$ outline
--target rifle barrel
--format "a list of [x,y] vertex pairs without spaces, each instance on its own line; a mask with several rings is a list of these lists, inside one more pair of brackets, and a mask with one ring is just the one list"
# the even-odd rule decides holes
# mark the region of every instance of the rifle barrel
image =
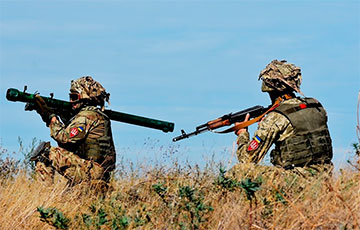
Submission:
[[175,137],[172,139],[174,143],[175,142],[186,138],[188,138],[192,136],[197,135],[204,132],[209,130],[207,125],[205,124],[203,125],[201,125],[195,128],[197,129],[193,132],[189,133],[187,133],[183,130],[181,130],[181,133],[183,133],[179,136]]

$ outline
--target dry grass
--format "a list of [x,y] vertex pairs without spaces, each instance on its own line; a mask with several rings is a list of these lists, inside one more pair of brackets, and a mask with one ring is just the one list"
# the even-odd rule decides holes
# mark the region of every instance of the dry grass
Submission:
[[360,172],[355,169],[348,168],[332,176],[324,174],[310,179],[305,178],[279,170],[266,169],[249,165],[244,165],[239,168],[235,178],[222,177],[217,170],[208,168],[201,170],[197,167],[190,166],[182,167],[175,163],[170,167],[142,167],[141,173],[135,171],[119,172],[117,177],[111,182],[112,190],[103,197],[81,187],[67,188],[65,183],[60,180],[52,186],[43,184],[32,179],[28,172],[22,171],[11,177],[3,177],[0,182],[0,229],[57,229],[41,220],[37,207],[54,208],[63,213],[70,221],[68,225],[68,229],[359,229],[360,219]]

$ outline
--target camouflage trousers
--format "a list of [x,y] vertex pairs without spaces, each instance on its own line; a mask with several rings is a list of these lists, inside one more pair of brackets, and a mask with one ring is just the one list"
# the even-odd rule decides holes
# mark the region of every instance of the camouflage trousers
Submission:
[[47,166],[42,162],[37,162],[35,171],[40,180],[52,183],[54,178],[55,171],[66,178],[71,185],[78,184],[82,182],[87,182],[99,180],[103,180],[104,170],[98,163],[93,161],[80,158],[79,156],[62,148],[58,147],[51,147],[50,152],[48,157],[50,162]]
[[284,179],[288,177],[297,177],[302,180],[311,180],[316,179],[321,177],[324,178],[329,178],[332,176],[333,166],[332,164],[313,165],[305,167],[295,167],[292,169],[288,170],[278,167],[274,166],[270,166],[260,165],[252,163],[241,163],[232,167],[226,174],[226,176],[232,178],[240,180],[243,178],[250,177],[250,178],[265,177],[271,180],[275,180],[279,178],[283,178]]

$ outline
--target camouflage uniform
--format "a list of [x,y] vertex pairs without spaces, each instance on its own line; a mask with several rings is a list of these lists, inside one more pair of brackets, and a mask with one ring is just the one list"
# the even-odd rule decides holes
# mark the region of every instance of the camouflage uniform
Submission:
[[[264,157],[272,145],[276,141],[282,141],[291,136],[295,132],[289,121],[286,117],[279,113],[269,113],[259,124],[257,129],[254,134],[254,137],[258,136],[261,140],[258,146],[255,150],[248,151],[250,144],[250,139],[248,131],[242,133],[238,136],[237,141],[238,146],[237,151],[238,158],[241,163],[259,163]],[[299,103],[298,99],[294,98],[283,102],[285,104]]]
[[[49,163],[37,162],[36,166],[36,170],[39,176],[44,180],[52,180],[55,170],[68,179],[70,183],[75,184],[85,181],[100,180],[108,181],[110,178],[110,174],[115,168],[115,149],[112,137],[111,127],[109,118],[97,106],[90,106],[83,104],[79,112],[71,119],[70,123],[66,126],[58,120],[49,124],[51,137],[58,142],[59,147],[51,147],[48,156]],[[79,88],[77,83],[91,83],[95,82],[92,78],[84,77],[76,81],[72,81],[72,92]],[[100,85],[96,85],[97,90]],[[80,98],[86,98],[85,95]],[[90,89],[90,86],[85,86]]]
[[[267,114],[265,118],[260,122],[251,141],[247,130],[239,134],[237,140],[238,147],[237,154],[240,163],[258,163],[262,160],[273,144],[275,144],[275,149],[271,151],[271,162],[276,166],[282,167],[286,169],[293,169],[297,171],[301,174],[306,174],[310,171],[321,171],[332,166],[331,160],[332,156],[332,151],[331,140],[326,123],[327,119],[326,113],[322,106],[315,99],[294,97],[289,99],[282,99],[282,101],[276,109]],[[290,64],[285,64],[285,70],[282,68],[285,62],[280,62],[276,60],[268,65],[266,69],[261,72],[260,76],[263,80],[262,91],[271,93],[275,91],[280,96],[295,90],[301,94],[299,87],[301,80],[300,69]],[[289,77],[282,78],[283,74]],[[286,84],[282,83],[286,78]],[[275,78],[273,73],[276,70]]]

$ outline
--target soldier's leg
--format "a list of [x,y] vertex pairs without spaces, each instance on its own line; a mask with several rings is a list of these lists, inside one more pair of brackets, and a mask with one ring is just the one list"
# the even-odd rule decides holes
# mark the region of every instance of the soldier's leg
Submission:
[[319,178],[320,176],[325,177],[331,177],[333,172],[333,164],[331,163],[329,164],[320,164],[312,165],[304,167],[296,167],[292,170],[305,178]]
[[53,168],[45,165],[45,163],[39,161],[39,162],[36,163],[36,167],[35,170],[36,174],[35,176],[36,180],[45,182],[46,183],[50,185],[51,184],[53,184],[54,180],[54,173],[55,173]]
[[81,158],[77,155],[71,152],[59,147],[51,147],[49,157],[52,167],[62,175],[68,179],[71,184],[77,184],[83,181],[88,181],[92,180],[101,179],[104,171],[100,165],[95,162],[87,160]]
[[53,182],[54,176],[54,171],[52,167],[51,168],[49,158],[50,146],[50,142],[41,142],[37,147],[31,154],[30,161],[34,161],[35,163],[35,170],[36,174],[35,175],[37,180],[49,183],[50,184],[54,183]]

